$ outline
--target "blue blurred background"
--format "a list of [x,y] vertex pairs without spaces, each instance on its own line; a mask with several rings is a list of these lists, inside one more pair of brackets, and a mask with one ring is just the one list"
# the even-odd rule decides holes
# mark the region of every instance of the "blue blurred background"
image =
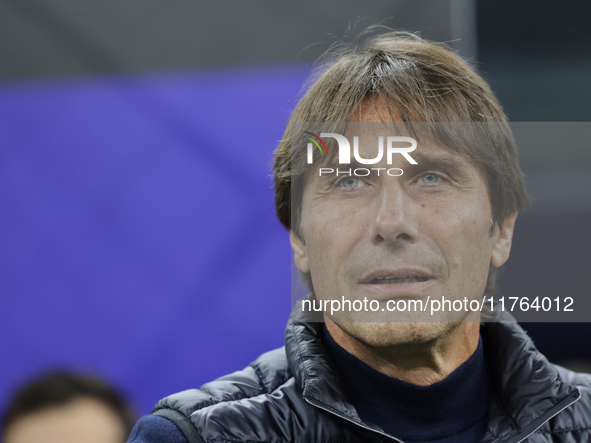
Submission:
[[[315,59],[333,43],[379,21],[394,28],[418,31],[426,38],[449,42],[489,80],[512,121],[550,122],[589,121],[591,114],[591,4],[573,0],[554,2],[491,0],[318,1],[226,0],[203,2],[142,0],[81,2],[73,0],[2,0],[0,6],[0,412],[15,386],[41,371],[58,367],[95,372],[124,389],[140,413],[147,413],[159,398],[244,367],[263,352],[281,345],[290,307],[290,252],[287,234],[274,217],[270,159]],[[568,163],[532,149],[521,154],[535,203],[519,220],[512,257],[502,277],[501,290],[504,295],[590,296],[591,151],[584,146],[570,151]],[[591,360],[591,349],[576,339],[590,334],[590,324],[531,324],[524,324],[540,349],[555,361]]]

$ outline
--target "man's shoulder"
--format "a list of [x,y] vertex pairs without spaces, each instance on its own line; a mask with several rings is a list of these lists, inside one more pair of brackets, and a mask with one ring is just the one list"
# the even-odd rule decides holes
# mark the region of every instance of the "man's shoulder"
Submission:
[[537,431],[541,434],[562,435],[569,435],[580,439],[572,441],[589,441],[591,438],[591,374],[576,372],[558,365],[554,365],[558,372],[559,376],[557,382],[566,383],[576,386],[580,393],[580,398],[574,403],[567,407],[559,413],[544,426]]
[[181,430],[189,428],[191,432],[197,431],[198,436],[192,439],[188,437],[188,441],[244,441],[293,441],[293,435],[304,435],[308,433],[307,426],[319,419],[313,407],[304,400],[300,389],[289,368],[284,347],[263,354],[248,367],[205,384],[200,388],[183,391],[165,398],[155,406],[153,414],[164,416],[175,423]]
[[[587,429],[591,430],[591,374],[572,371],[561,366],[555,365],[560,377],[563,382],[575,385],[581,394],[580,399],[572,405],[573,407],[570,415],[572,420],[573,425],[576,423],[578,427],[584,427]],[[566,419],[569,414],[566,414],[561,418]]]
[[207,383],[197,389],[190,389],[174,394],[163,399],[156,404],[154,411],[165,408],[175,409],[185,415],[189,416],[200,410],[216,406],[227,407],[232,407],[234,403],[269,394],[278,389],[285,389],[292,378],[288,366],[284,348],[279,348],[263,354],[247,367],[242,370],[229,374]]
[[554,365],[558,372],[561,381],[575,385],[579,388],[587,391],[591,389],[591,374],[587,373],[577,372],[568,369],[559,365]]

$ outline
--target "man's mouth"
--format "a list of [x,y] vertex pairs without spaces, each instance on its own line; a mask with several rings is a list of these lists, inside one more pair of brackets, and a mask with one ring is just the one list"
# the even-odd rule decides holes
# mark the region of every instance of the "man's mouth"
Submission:
[[434,278],[428,270],[414,267],[401,267],[397,269],[395,268],[377,270],[367,274],[366,276],[359,280],[359,283],[367,285],[383,285],[420,283],[425,282]]
[[377,297],[419,297],[424,296],[431,286],[437,283],[437,276],[430,272],[430,270],[422,267],[414,266],[401,266],[399,267],[385,268],[371,272],[365,275],[359,282],[364,291],[367,291]]
[[425,281],[429,279],[428,277],[420,277],[416,276],[414,277],[408,276],[406,277],[389,277],[375,278],[368,283],[373,284],[385,284],[406,283],[410,283],[421,282]]

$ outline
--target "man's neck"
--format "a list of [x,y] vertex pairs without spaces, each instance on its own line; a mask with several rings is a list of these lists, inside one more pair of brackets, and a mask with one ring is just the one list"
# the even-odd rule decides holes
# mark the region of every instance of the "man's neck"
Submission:
[[376,348],[368,345],[346,333],[334,322],[327,320],[326,326],[332,338],[344,349],[374,369],[388,376],[419,386],[427,386],[438,382],[444,379],[467,360],[475,351],[478,345],[480,322],[460,322],[445,335],[426,343],[400,345]]

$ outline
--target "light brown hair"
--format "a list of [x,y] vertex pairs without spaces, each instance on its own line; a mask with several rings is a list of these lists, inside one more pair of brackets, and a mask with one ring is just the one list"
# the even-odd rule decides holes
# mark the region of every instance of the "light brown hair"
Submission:
[[[412,33],[391,31],[365,39],[363,44],[341,47],[327,54],[314,73],[316,79],[295,108],[274,157],[274,177],[276,213],[282,224],[298,234],[302,194],[306,176],[306,139],[299,136],[303,122],[347,122],[363,100],[380,100],[386,104],[390,114],[411,125],[415,121],[427,127],[428,134],[453,150],[474,159],[486,176],[492,210],[491,234],[510,215],[521,210],[529,203],[513,137],[502,108],[486,82],[460,57],[443,44],[427,41]],[[486,292],[494,292],[496,271],[491,265]],[[310,287],[309,277],[304,276]],[[441,122],[453,122],[447,126]]]

